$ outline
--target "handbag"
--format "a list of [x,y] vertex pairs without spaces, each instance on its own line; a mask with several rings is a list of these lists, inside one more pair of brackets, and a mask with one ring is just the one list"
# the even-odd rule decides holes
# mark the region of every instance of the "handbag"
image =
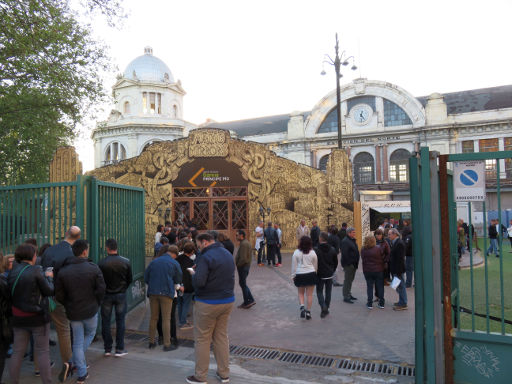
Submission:
[[49,311],[52,312],[54,311],[57,305],[56,304],[55,300],[54,300],[50,297],[48,297],[49,307]]

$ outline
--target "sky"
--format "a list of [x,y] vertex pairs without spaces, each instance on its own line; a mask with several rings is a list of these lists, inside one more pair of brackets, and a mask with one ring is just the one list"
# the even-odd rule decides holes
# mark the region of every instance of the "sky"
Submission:
[[[93,34],[109,47],[109,52],[118,70],[105,77],[105,86],[110,89],[117,73],[122,72],[131,60],[142,54],[145,46],[152,46],[154,54],[168,64],[175,80],[180,79],[186,92],[184,99],[184,120],[200,125],[209,118],[218,121],[227,121],[310,110],[327,94],[335,88],[334,67],[323,63],[326,54],[334,56],[335,32],[339,37],[341,50],[354,57],[358,70],[354,72],[345,67],[342,83],[361,77],[396,84],[416,96],[512,84],[512,31],[510,20],[512,0],[465,1],[337,0],[261,0],[257,1],[239,0],[123,0],[124,8],[128,16],[118,28],[109,28],[101,18],[92,21]],[[75,143],[85,170],[93,169],[93,148],[90,133],[96,123],[91,121],[83,128],[84,134]],[[105,105],[99,120],[105,120],[113,105]],[[319,75],[323,68],[328,73],[324,76]]]

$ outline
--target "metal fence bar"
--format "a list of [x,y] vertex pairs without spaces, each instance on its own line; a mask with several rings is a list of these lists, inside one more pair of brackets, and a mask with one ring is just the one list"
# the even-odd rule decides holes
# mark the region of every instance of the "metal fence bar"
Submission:
[[501,208],[501,199],[500,176],[500,161],[498,160],[496,161],[497,185],[497,192],[498,214],[498,250],[500,257],[499,256],[500,272],[500,285],[501,307],[501,331],[502,335],[505,335],[505,317],[504,310],[505,306],[504,297],[504,289],[503,266],[503,261],[504,255],[502,247],[502,243],[503,235],[502,231]]
[[488,269],[487,237],[488,235],[487,220],[487,216],[486,203],[484,200],[483,205],[483,214],[484,226],[483,231],[484,229],[484,250],[483,248],[484,256],[484,264],[485,284],[486,306],[486,329],[487,333],[490,333],[490,329],[489,306],[489,292]]
[[433,281],[433,266],[431,258],[426,257],[428,254],[432,254],[432,234],[431,205],[430,156],[428,148],[423,147],[420,152],[421,166],[420,176],[421,184],[421,202],[422,200],[421,219],[422,234],[421,238],[422,252],[421,262],[423,263],[424,285],[424,299],[425,321],[425,337],[426,383],[435,383],[436,375],[435,352],[435,339],[434,308],[434,295],[432,283]]
[[[471,293],[471,307],[472,311],[471,316],[471,324],[472,330],[474,333],[475,329],[475,318],[474,311],[475,313],[474,292],[474,259],[472,249],[470,249],[470,281],[471,287],[470,285]],[[471,202],[468,202],[468,212],[470,220],[471,220]]]

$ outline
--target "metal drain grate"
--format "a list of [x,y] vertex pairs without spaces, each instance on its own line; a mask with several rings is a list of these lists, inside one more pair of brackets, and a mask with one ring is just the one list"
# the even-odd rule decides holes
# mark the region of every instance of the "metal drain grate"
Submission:
[[[407,365],[377,361],[345,358],[306,353],[302,353],[289,351],[284,351],[274,348],[230,345],[230,355],[236,357],[249,359],[270,360],[274,360],[287,363],[313,367],[327,368],[382,375],[415,377],[415,367],[412,365]],[[147,334],[139,332],[127,331],[125,337],[136,342],[146,342],[148,338]],[[194,344],[193,340],[184,339],[180,339],[180,345],[193,348]]]
[[248,347],[240,346],[242,347],[234,346],[230,346],[230,354],[236,356],[249,358],[269,360],[273,360],[279,355],[279,351],[271,350],[266,348]]
[[293,352],[261,347],[252,347],[230,346],[230,354],[237,357],[272,360],[275,360],[287,363],[316,367],[320,367],[340,369],[351,371],[384,375],[415,377],[415,370],[414,366],[363,360],[357,359],[348,359],[304,353]]
[[362,372],[382,374],[397,376],[415,377],[415,367],[408,365],[403,365],[390,363],[368,362],[368,361],[345,359],[341,359],[337,365],[338,369],[343,369]]

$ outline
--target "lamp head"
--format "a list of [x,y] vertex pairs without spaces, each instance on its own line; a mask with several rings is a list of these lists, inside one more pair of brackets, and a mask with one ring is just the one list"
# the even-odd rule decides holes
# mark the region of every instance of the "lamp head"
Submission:
[[322,77],[324,75],[326,75],[326,71],[324,70],[322,70],[321,73]]
[[356,69],[357,71],[357,66],[354,64],[351,68],[351,70],[355,71]]

